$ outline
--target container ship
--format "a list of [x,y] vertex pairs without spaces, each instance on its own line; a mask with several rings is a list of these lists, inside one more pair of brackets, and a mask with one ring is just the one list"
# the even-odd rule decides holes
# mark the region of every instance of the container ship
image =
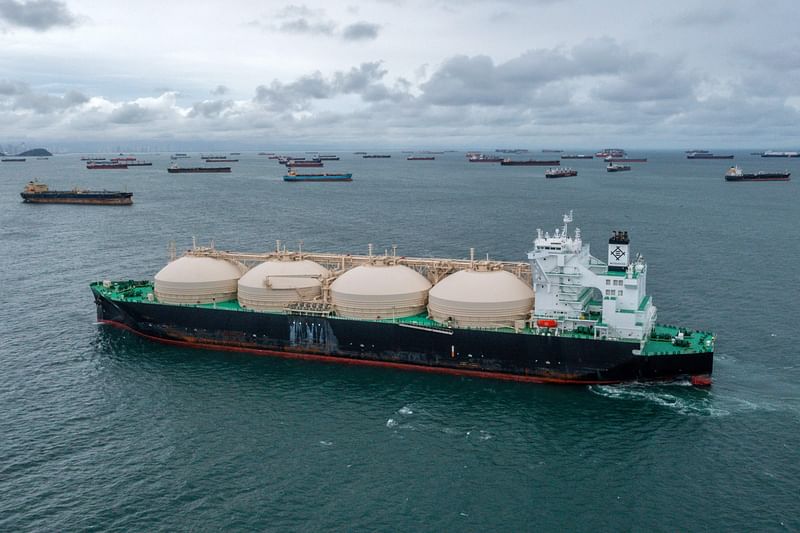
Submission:
[[587,384],[686,379],[697,385],[710,385],[716,336],[709,332],[658,324],[656,308],[646,290],[647,264],[639,254],[632,260],[628,232],[614,231],[608,242],[608,264],[592,256],[578,229],[570,233],[571,212],[551,235],[539,229],[526,262],[476,261],[472,250],[468,259],[401,258],[394,253],[360,255],[290,252],[279,243],[272,253],[237,253],[196,246],[162,268],[151,281],[99,281],[91,284],[99,322],[125,329],[151,340],[178,346],[245,352],[264,355],[530,382]]
[[770,172],[760,171],[756,173],[744,173],[740,167],[734,166],[727,171],[725,175],[725,180],[734,182],[745,181],[790,181],[790,172],[786,171],[780,172]]
[[589,154],[562,154],[560,159],[593,159],[594,157],[593,155]]
[[85,190],[76,188],[68,191],[51,191],[46,184],[31,180],[20,194],[24,203],[49,203],[72,204],[105,205],[131,205],[133,193],[129,192],[115,191],[97,191]]

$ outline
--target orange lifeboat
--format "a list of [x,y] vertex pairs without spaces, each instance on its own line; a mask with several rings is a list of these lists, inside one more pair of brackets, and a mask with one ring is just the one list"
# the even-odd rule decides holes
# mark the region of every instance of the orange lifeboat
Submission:
[[556,320],[552,319],[540,319],[538,320],[537,321],[537,326],[543,328],[553,328],[557,327],[558,324]]

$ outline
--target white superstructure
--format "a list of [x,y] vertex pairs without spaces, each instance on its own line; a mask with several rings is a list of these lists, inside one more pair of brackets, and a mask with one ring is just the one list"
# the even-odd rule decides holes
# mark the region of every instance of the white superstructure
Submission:
[[646,291],[646,265],[641,255],[631,260],[627,232],[615,232],[609,241],[607,264],[590,255],[589,245],[582,243],[580,229],[576,229],[572,237],[568,232],[568,226],[572,221],[572,211],[563,218],[563,227],[555,230],[553,236],[538,229],[533,250],[527,254],[531,264],[535,296],[534,321],[551,319],[557,321],[557,330],[567,331],[591,327],[596,336],[611,339],[636,339],[644,342],[655,323],[656,309]]

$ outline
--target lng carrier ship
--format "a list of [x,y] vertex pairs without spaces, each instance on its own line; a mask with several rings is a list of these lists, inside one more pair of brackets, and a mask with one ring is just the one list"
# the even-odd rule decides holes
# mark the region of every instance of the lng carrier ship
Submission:
[[279,243],[274,253],[237,253],[196,246],[161,269],[152,281],[106,281],[91,283],[98,320],[168,344],[278,356],[522,381],[584,384],[650,380],[690,379],[694,385],[710,385],[715,337],[712,333],[656,324],[657,310],[646,290],[647,266],[641,255],[632,260],[627,232],[614,232],[608,243],[608,264],[592,256],[578,229],[570,234],[571,212],[551,235],[539,229],[527,262],[487,261],[466,260],[398,257],[395,253],[363,256],[285,251]]

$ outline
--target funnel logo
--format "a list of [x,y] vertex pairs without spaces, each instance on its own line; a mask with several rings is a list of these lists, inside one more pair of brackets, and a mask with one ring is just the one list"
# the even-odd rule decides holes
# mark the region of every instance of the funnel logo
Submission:
[[624,257],[626,253],[618,246],[612,251],[611,250],[611,255],[618,261],[623,257]]

